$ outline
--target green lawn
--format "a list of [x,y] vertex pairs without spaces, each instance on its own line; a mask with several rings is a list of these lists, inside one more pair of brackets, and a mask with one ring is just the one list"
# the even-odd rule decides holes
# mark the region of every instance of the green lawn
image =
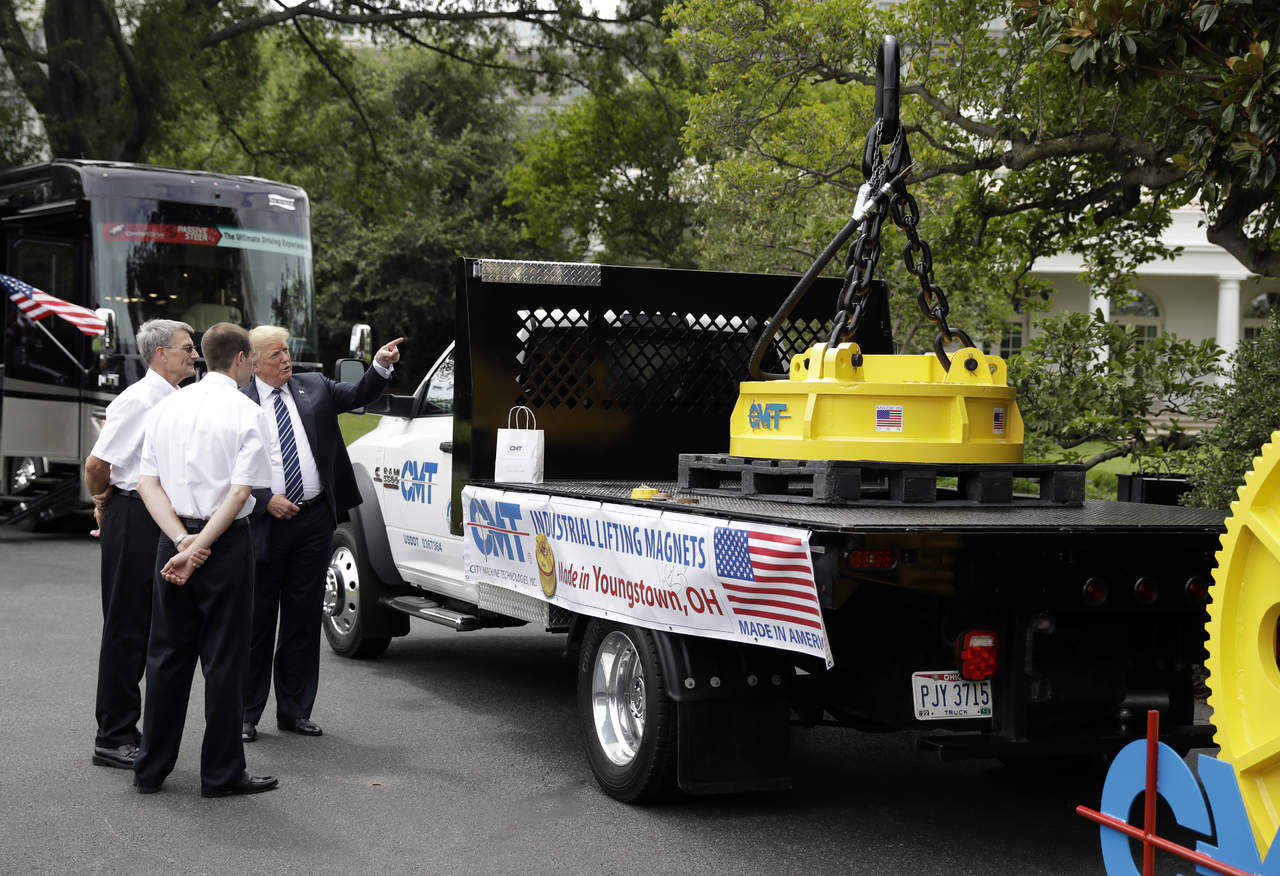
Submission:
[[375,428],[379,421],[379,417],[371,414],[361,414],[341,413],[339,417],[339,424],[345,443],[349,445],[358,438]]

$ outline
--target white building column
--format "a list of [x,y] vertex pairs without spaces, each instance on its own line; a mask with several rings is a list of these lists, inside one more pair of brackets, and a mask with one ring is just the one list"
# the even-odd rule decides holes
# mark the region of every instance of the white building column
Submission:
[[1240,308],[1240,279],[1234,277],[1218,276],[1218,290],[1216,340],[1219,346],[1229,355],[1235,352],[1240,340],[1241,313]]
[[1090,315],[1096,310],[1101,310],[1104,321],[1109,321],[1111,314],[1110,300],[1107,295],[1096,290],[1091,290],[1089,294],[1089,302],[1088,306]]

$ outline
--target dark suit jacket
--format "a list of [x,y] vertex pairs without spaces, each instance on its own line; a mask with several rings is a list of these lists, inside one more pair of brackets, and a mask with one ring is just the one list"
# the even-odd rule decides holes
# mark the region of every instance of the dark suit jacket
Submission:
[[[338,413],[362,407],[380,396],[388,383],[371,366],[359,382],[354,384],[336,382],[318,373],[293,374],[288,384],[296,404],[306,437],[316,462],[332,522],[336,524],[339,513],[361,503],[361,498],[337,418]],[[265,509],[273,491],[269,489],[254,489],[255,543],[259,562],[266,559],[268,526],[256,524],[269,522]],[[260,403],[256,379],[240,390],[256,403]],[[269,404],[266,408],[268,416],[275,418],[274,407]]]

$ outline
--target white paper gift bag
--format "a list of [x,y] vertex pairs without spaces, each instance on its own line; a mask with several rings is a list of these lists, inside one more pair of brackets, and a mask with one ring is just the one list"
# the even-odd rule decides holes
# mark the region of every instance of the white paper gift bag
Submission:
[[494,477],[495,481],[513,483],[539,483],[543,482],[545,441],[543,431],[537,428],[536,419],[530,408],[518,405],[509,411],[508,426],[497,430],[497,446]]

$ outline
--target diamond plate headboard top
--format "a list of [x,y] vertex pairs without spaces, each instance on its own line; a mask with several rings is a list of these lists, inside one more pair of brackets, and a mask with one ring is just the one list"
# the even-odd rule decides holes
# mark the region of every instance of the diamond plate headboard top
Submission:
[[485,283],[501,283],[551,285],[590,286],[601,286],[601,266],[596,264],[487,259],[480,259],[475,262],[474,275]]

